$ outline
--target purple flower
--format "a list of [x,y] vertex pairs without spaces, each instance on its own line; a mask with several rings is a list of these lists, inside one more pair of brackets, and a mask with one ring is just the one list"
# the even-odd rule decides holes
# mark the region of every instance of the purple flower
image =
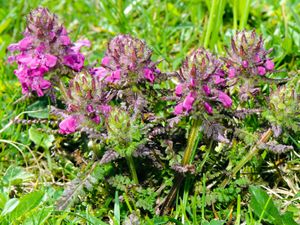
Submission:
[[102,64],[104,66],[108,66],[110,62],[110,58],[106,56],[102,59],[101,65]]
[[195,98],[194,98],[192,93],[189,93],[187,97],[184,99],[183,104],[184,105],[182,105],[184,109],[188,112],[192,109],[192,106],[195,100]]
[[106,117],[109,116],[109,115],[111,111],[111,106],[107,105],[100,105],[99,108],[100,110]]
[[[228,65],[229,70],[228,71],[230,77],[234,77],[233,73],[231,68],[235,68],[235,73],[239,72],[238,75],[243,75],[244,77],[248,77],[260,75],[264,75],[268,72],[273,72],[274,67],[274,63],[268,58],[268,54],[273,50],[266,50],[264,47],[264,42],[261,36],[257,35],[254,30],[249,32],[247,31],[237,32],[235,36],[232,39],[231,44],[231,48],[228,49],[227,54],[227,58],[223,58]],[[264,73],[262,67],[267,70]]]
[[247,60],[243,60],[242,62],[242,66],[245,68],[248,68],[249,64]]
[[151,69],[147,68],[145,68],[144,71],[144,77],[152,83],[154,82],[155,78],[154,73]]
[[[112,75],[106,77],[106,81],[112,83],[118,82],[119,86],[120,85],[131,83],[137,83],[145,81],[152,83],[155,81],[156,75],[161,72],[155,67],[157,63],[151,62],[151,57],[152,53],[144,41],[134,38],[129,35],[118,35],[111,40],[108,44],[108,47],[105,56],[102,60],[101,65],[106,69],[107,73]],[[114,71],[118,71],[121,70],[117,74],[113,74]]]
[[92,117],[93,122],[96,122],[94,123],[98,124],[102,121],[101,120],[100,116],[96,115],[93,119]]
[[[222,91],[226,88],[227,81],[231,79],[224,71],[225,65],[209,52],[204,49],[200,48],[187,57],[183,63],[179,71],[180,73],[179,77],[182,81],[175,87],[175,94],[178,98],[178,102],[174,110],[174,114],[178,115],[181,114],[188,114],[192,112],[201,114],[202,111],[212,114],[213,110],[213,106],[223,104],[224,107],[231,107],[231,98]],[[225,94],[219,94],[219,91]]]
[[180,103],[176,105],[174,109],[174,113],[175,115],[179,115],[182,114],[184,109],[183,110],[183,105],[184,104]]
[[182,94],[183,89],[183,85],[181,83],[177,85],[175,89],[175,92],[176,96],[181,96]]
[[95,75],[95,76],[100,78],[101,79],[105,78],[107,76],[108,72],[104,67],[97,67],[99,68],[94,68],[89,72],[93,75]]
[[215,77],[214,75],[214,80],[215,84],[219,85],[217,84],[223,84],[225,81],[225,79],[221,78],[221,77],[216,75]]
[[236,69],[234,67],[230,67],[228,71],[228,77],[230,78],[234,78],[236,75]]
[[59,125],[60,130],[58,131],[62,134],[70,134],[75,132],[77,128],[77,120],[75,116],[70,116],[68,117],[62,121]]
[[265,67],[268,71],[272,71],[274,68],[274,62],[273,61],[268,59],[268,61],[267,59],[265,63]]
[[64,56],[63,60],[63,64],[64,64],[69,67],[76,71],[80,71],[82,69],[84,62],[84,56],[80,53],[71,53],[71,54]]
[[105,118],[109,116],[110,112],[110,107],[108,104],[111,98],[108,92],[105,91],[107,86],[103,79],[98,79],[98,77],[89,73],[85,71],[80,72],[82,73],[77,73],[75,77],[70,80],[68,87],[62,93],[62,98],[67,108],[65,114],[76,118],[76,128],[87,128],[96,129],[100,123],[100,122],[105,120]]
[[51,87],[51,83],[47,80],[46,80],[41,77],[35,77],[32,79],[31,88],[32,90],[37,92],[38,96],[40,97],[44,95],[43,90],[45,90]]
[[87,105],[86,109],[88,113],[90,113],[94,112],[94,107],[91,105]]
[[260,66],[257,68],[257,70],[259,75],[264,76],[266,73],[266,69],[264,67]]
[[70,38],[66,35],[61,35],[59,38],[60,42],[63,46],[67,46],[71,44],[71,42]]
[[209,103],[205,102],[204,103],[204,107],[208,114],[212,114],[213,113],[213,109]]
[[[72,44],[69,38],[66,30],[58,21],[56,16],[52,14],[45,8],[39,7],[31,12],[27,17],[27,24],[25,32],[23,33],[24,38],[17,43],[9,45],[7,49],[11,52],[18,52],[8,58],[10,63],[14,61],[18,63],[18,69],[14,71],[22,85],[22,92],[27,94],[31,92],[36,92],[38,96],[42,96],[46,90],[51,87],[50,81],[46,80],[44,77],[47,73],[53,70],[61,70],[60,72],[50,73],[50,76],[59,76],[56,74],[65,74],[66,72],[65,65],[74,70],[79,72],[82,68],[84,63],[84,56],[79,51],[82,46],[90,46],[89,41],[85,40],[82,40]],[[40,77],[34,79],[32,77]],[[42,82],[39,84],[36,82]]]
[[206,95],[207,96],[211,95],[211,91],[208,85],[203,85],[202,87],[204,92]]
[[218,91],[218,98],[221,103],[222,103],[225,108],[230,108],[232,105],[232,99],[225,93],[221,91]]
[[107,76],[105,80],[110,83],[117,83],[121,78],[121,70],[119,69],[117,70],[112,72],[110,76]]
[[91,46],[91,44],[89,40],[85,39],[86,40],[79,40],[76,42],[75,42],[73,47],[70,48],[76,53],[79,53],[81,48],[84,46],[89,47]]
[[45,57],[45,65],[50,68],[52,68],[56,65],[57,61],[57,57],[53,55],[49,54],[46,54]]

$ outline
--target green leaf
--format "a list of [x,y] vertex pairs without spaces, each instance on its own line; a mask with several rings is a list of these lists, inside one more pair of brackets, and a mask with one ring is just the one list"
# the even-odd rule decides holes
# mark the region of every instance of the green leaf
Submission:
[[298,223],[295,222],[293,218],[293,213],[291,212],[287,212],[282,216],[282,220],[283,224],[293,225],[297,225]]
[[49,114],[48,99],[44,98],[41,99],[35,102],[29,106],[28,106],[26,110],[29,111],[34,111],[29,113],[28,112],[28,116],[35,118],[44,119],[49,118]]
[[34,213],[25,219],[23,225],[29,225],[36,224],[41,225],[47,222],[47,221],[51,214],[53,210],[53,208],[51,207],[46,207],[48,208],[43,208],[40,210]]
[[1,192],[0,195],[0,209],[3,209],[5,205],[8,200],[8,197],[6,193]]
[[36,192],[32,192],[25,195],[20,198],[19,203],[14,211],[13,210],[12,217],[14,219],[16,219],[22,216],[26,213],[29,212],[40,204],[44,195],[44,192],[42,191],[34,191]]
[[202,222],[202,225],[222,225],[226,222],[222,220],[212,220],[209,222],[205,220]]
[[19,202],[19,200],[15,198],[11,198],[13,199],[8,200],[5,205],[1,213],[1,216],[5,216],[5,215],[10,213],[18,206]]
[[281,221],[280,214],[278,210],[275,206],[273,201],[272,201],[271,197],[269,197],[267,193],[259,187],[255,186],[251,186],[250,189],[251,194],[251,198],[250,205],[254,212],[258,217],[262,217],[265,220],[274,224],[283,224],[277,222]]
[[3,21],[2,22],[0,25],[0,34],[8,27],[11,22],[11,20],[13,19],[9,18]]
[[293,220],[292,216],[292,213],[288,212],[286,213],[282,216],[271,198],[264,190],[259,187],[255,186],[250,186],[251,198],[250,205],[256,215],[262,219],[276,225],[282,225],[289,224],[289,225],[298,224]]
[[37,146],[39,146],[43,147],[43,148],[48,150],[52,145],[55,139],[53,135],[50,135],[39,130],[33,127],[32,126],[29,130],[29,136],[30,140],[34,142]]
[[8,186],[15,185],[22,183],[23,181],[31,179],[34,175],[25,171],[23,168],[12,165],[6,171],[3,177],[3,181],[4,185]]
[[114,212],[114,217],[116,224],[120,225],[118,224],[120,224],[120,207],[119,198],[118,191],[116,191],[115,193],[115,197]]

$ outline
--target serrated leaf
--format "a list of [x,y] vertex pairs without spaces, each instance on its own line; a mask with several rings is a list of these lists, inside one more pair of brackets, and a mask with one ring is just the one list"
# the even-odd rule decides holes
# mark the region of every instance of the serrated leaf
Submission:
[[34,175],[25,171],[23,168],[12,165],[6,171],[3,177],[3,183],[8,186],[13,185],[19,184],[26,180],[28,180],[35,176]]
[[37,146],[40,146],[44,148],[45,149],[49,149],[52,145],[55,139],[53,135],[51,133],[50,135],[39,130],[33,127],[31,127],[28,132],[29,132],[29,136],[30,140],[34,142]]
[[15,198],[11,198],[13,199],[8,200],[5,205],[1,213],[1,216],[4,216],[10,213],[18,206],[19,202],[19,200]]
[[12,218],[16,219],[22,216],[26,213],[37,207],[41,202],[44,195],[44,192],[42,191],[34,191],[36,192],[32,192],[25,195],[20,198],[19,203],[15,210],[13,212],[11,216],[11,218]]
[[102,180],[109,170],[110,170],[111,166],[101,166],[97,163],[99,162],[94,162],[94,164],[90,170],[85,175],[84,173],[82,177],[78,177],[70,182],[68,184],[60,198],[58,200],[56,204],[56,210],[64,210],[72,204],[76,199],[79,194],[85,194],[85,192],[84,188],[86,188],[90,190],[100,181],[98,180]]

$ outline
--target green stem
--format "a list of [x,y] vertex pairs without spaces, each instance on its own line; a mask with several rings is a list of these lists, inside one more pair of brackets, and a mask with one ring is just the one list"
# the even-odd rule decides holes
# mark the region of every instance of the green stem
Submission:
[[209,43],[210,36],[214,27],[215,23],[215,17],[217,16],[217,12],[219,3],[218,0],[212,0],[212,5],[211,5],[209,18],[208,25],[205,35],[204,44],[204,48],[207,48]]
[[204,172],[203,176],[202,185],[202,190],[201,205],[201,216],[202,220],[205,220],[205,215],[206,199],[206,177]]
[[129,156],[126,156],[126,158],[128,165],[129,166],[132,178],[135,184],[139,184],[139,183],[135,167],[133,159],[131,155],[127,155]]
[[[200,131],[201,124],[201,120],[193,120],[192,122],[192,126],[189,133],[188,143],[183,156],[182,163],[183,166],[187,165],[191,163],[195,155],[195,152],[197,148],[199,142],[202,136],[202,134]],[[184,178],[185,177],[181,174],[177,174],[173,182],[174,182],[172,187],[165,200],[163,204],[162,205],[160,215],[168,213],[167,212],[172,204]],[[184,189],[187,190],[187,188]]]
[[233,26],[234,30],[237,30],[237,26],[238,22],[237,23],[238,19],[238,2],[239,2],[238,0],[234,0],[233,3]]
[[261,138],[253,147],[243,159],[236,165],[232,171],[231,176],[228,177],[224,179],[225,180],[221,183],[220,187],[223,188],[227,185],[231,178],[235,176],[238,171],[240,171],[241,168],[256,155],[259,150],[258,146],[262,143],[266,143],[270,138],[272,134],[272,130],[270,129],[268,129],[261,137]]
[[183,156],[182,163],[183,166],[186,165],[190,164],[192,160],[191,156],[195,154],[193,154],[196,150],[201,137],[200,132],[199,132],[201,124],[201,120],[194,120],[189,134],[188,143]]
[[240,225],[241,213],[241,197],[242,196],[238,195],[237,200],[237,209],[236,220],[234,225]]
[[220,30],[223,19],[223,16],[226,3],[226,0],[218,0],[218,6],[216,10],[216,14],[214,20],[214,28],[212,30],[210,39],[209,44],[210,49],[213,49],[218,40],[218,37]]
[[245,0],[243,3],[243,12],[240,14],[242,14],[241,17],[239,27],[240,30],[244,29],[247,23],[248,19],[249,12],[250,8],[250,5],[251,1],[249,0]]

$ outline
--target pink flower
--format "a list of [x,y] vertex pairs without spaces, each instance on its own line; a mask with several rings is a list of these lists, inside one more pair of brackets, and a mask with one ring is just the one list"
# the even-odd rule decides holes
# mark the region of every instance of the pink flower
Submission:
[[175,92],[176,96],[181,96],[183,91],[183,86],[181,83],[177,85],[175,89]]
[[78,41],[73,44],[75,45],[71,48],[75,53],[79,53],[80,49],[84,46],[89,47],[91,46],[91,44],[89,40],[85,39],[86,40],[78,40]]
[[108,56],[104,56],[106,57],[103,57],[101,64],[104,66],[108,66],[110,62],[110,58]]
[[104,67],[100,67],[92,69],[91,74],[95,74],[94,75],[100,78],[102,78],[107,77],[105,76],[109,73],[108,72]]
[[196,82],[194,78],[191,78],[190,82],[190,86],[193,87],[197,86],[196,85]]
[[61,44],[65,46],[67,46],[71,44],[71,42],[70,38],[66,35],[61,35],[59,38]]
[[228,77],[230,78],[234,78],[236,75],[236,69],[234,67],[230,67],[228,71]]
[[101,122],[101,118],[97,115],[93,118],[92,117],[93,122],[96,122],[94,123],[99,124]]
[[254,60],[256,63],[262,62],[261,61],[261,59],[259,55],[255,55]]
[[107,116],[105,117],[109,116],[109,115],[111,111],[111,106],[107,105],[101,105],[100,107],[99,105],[99,110],[105,115],[103,116]]
[[243,68],[248,68],[249,64],[247,60],[243,60],[245,61],[242,61],[242,64]]
[[192,93],[189,93],[183,102],[183,105],[182,105],[184,109],[188,112],[192,109],[192,106],[195,100],[195,98],[194,98]]
[[184,104],[180,103],[176,105],[174,109],[174,113],[175,115],[179,115],[183,113],[183,105]]
[[25,37],[25,38],[21,40],[18,44],[19,46],[19,50],[22,51],[27,50],[32,44],[32,39],[29,37]]
[[264,67],[260,66],[256,69],[258,70],[258,74],[262,76],[266,74],[266,69]]
[[155,78],[154,74],[152,70],[148,68],[144,68],[144,77],[150,81],[152,84],[154,82]]
[[31,90],[36,91],[38,96],[40,97],[44,95],[43,90],[47,89],[51,87],[51,85],[50,81],[46,80],[41,77],[34,77],[31,83],[30,82]]
[[90,113],[94,112],[94,109],[92,105],[87,105],[86,109],[88,113]]
[[213,112],[213,110],[210,104],[206,102],[204,102],[204,107],[208,114],[212,114]]
[[221,103],[222,103],[225,108],[228,108],[232,106],[232,99],[225,93],[221,91],[218,91],[218,98]]
[[202,88],[204,92],[206,95],[207,96],[211,95],[211,91],[208,85],[203,85]]
[[57,57],[53,55],[49,54],[46,54],[45,57],[46,62],[45,63],[47,67],[51,68],[55,66],[57,62]]
[[268,61],[267,59],[265,63],[265,67],[268,71],[272,71],[274,68],[274,62],[273,61],[268,59]]
[[121,78],[121,70],[119,69],[117,70],[112,72],[112,74],[110,76],[106,77],[106,81],[110,83],[114,83],[118,82]]
[[60,127],[59,133],[64,134],[70,134],[75,132],[77,128],[77,120],[75,116],[70,116],[65,119],[59,124],[59,129]]
[[64,64],[69,67],[76,71],[80,71],[82,69],[84,62],[84,56],[80,53],[71,53],[71,54],[64,56],[63,60],[63,64]]
[[224,83],[225,79],[224,79],[219,76],[214,76],[214,83],[218,85],[219,84]]

